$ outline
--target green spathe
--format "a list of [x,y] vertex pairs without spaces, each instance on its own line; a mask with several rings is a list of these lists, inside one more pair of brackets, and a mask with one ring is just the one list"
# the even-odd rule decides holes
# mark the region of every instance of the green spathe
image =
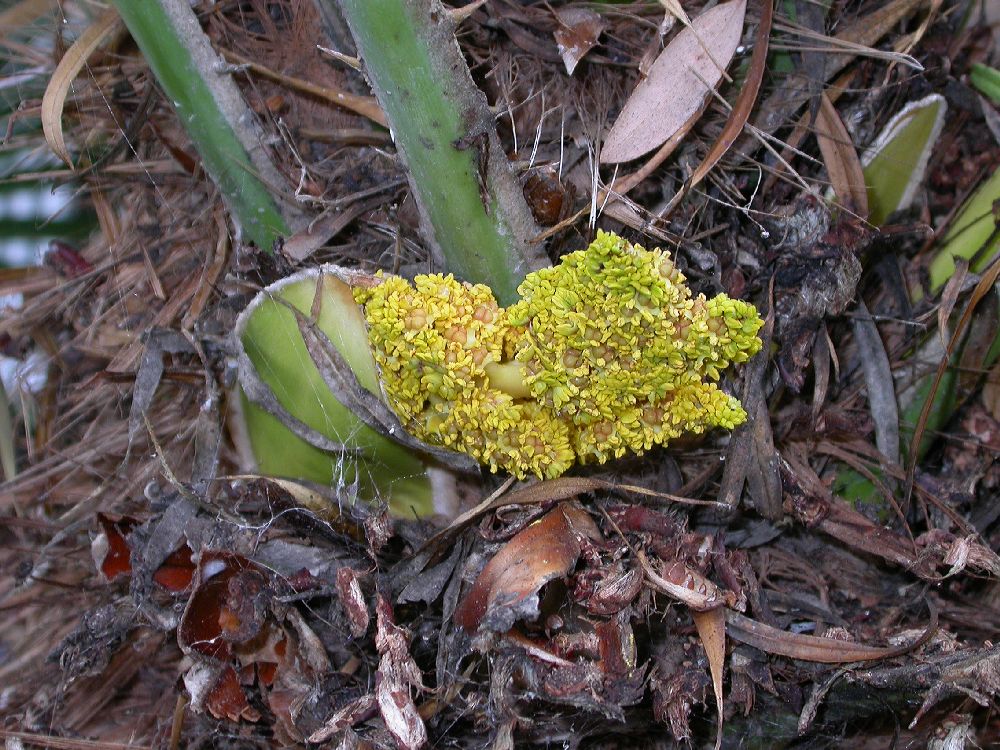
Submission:
[[863,157],[863,171],[868,194],[870,212],[869,221],[875,226],[881,226],[893,212],[909,207],[918,186],[922,184],[928,159],[942,127],[947,106],[944,96],[933,94],[919,101],[911,102],[895,115]]
[[270,387],[282,407],[293,416],[334,441],[359,450],[360,455],[334,455],[307,443],[271,414],[243,397],[250,444],[261,473],[331,485],[355,486],[359,500],[385,499],[395,514],[408,517],[430,515],[435,511],[424,463],[401,446],[371,429],[333,396],[313,362],[300,333],[296,316],[289,304],[308,317],[313,307],[319,283],[321,298],[316,326],[328,337],[355,374],[360,385],[374,393],[380,393],[374,361],[368,346],[364,319],[348,285],[334,276],[313,270],[282,281],[261,292],[241,317],[238,336],[259,377]]

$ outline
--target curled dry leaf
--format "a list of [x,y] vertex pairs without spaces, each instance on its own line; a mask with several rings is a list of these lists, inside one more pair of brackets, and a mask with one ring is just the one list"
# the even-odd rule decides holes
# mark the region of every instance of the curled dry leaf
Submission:
[[642,571],[636,567],[622,567],[608,572],[606,577],[597,582],[592,593],[585,601],[585,605],[592,614],[609,615],[618,613],[631,603],[640,592],[642,587],[643,577]]
[[368,628],[370,619],[367,607],[360,586],[358,572],[348,567],[338,569],[336,584],[338,595],[347,617],[352,636],[358,638],[363,637]]
[[605,141],[601,156],[601,163],[617,163],[637,158],[662,144],[700,109],[711,90],[719,83],[736,50],[742,33],[746,7],[745,0],[733,0],[708,10],[693,20],[690,27],[683,28],[661,53],[646,79],[640,82],[626,103]]
[[726,610],[727,632],[732,639],[759,649],[766,653],[780,655],[805,661],[834,664],[890,658],[906,653],[927,642],[937,629],[937,611],[931,606],[931,622],[921,636],[911,643],[898,647],[876,647],[829,638],[788,632],[748,618],[732,610]]
[[582,549],[581,542],[582,537],[599,538],[599,531],[587,513],[574,506],[565,504],[557,507],[514,536],[487,564],[455,612],[455,623],[470,633],[482,628],[505,633],[518,619],[531,619],[538,614],[538,591],[548,582],[565,575],[572,570]]
[[136,522],[132,519],[126,518],[115,520],[102,513],[98,513],[97,517],[103,531],[95,537],[91,546],[91,550],[95,565],[105,579],[110,582],[121,576],[131,574],[131,551],[125,536],[134,528]]
[[239,555],[220,552],[203,552],[196,576],[196,587],[188,602],[178,627],[178,641],[183,651],[222,660],[232,657],[232,644],[244,642],[256,636],[263,626],[264,610],[268,579],[265,571],[251,561]]
[[339,709],[325,721],[324,725],[310,736],[307,741],[311,743],[318,743],[325,742],[338,733],[373,714],[376,708],[375,696],[370,693],[351,701]]
[[381,657],[376,675],[375,697],[380,714],[386,727],[402,750],[416,750],[428,743],[426,728],[413,700],[414,691],[424,690],[419,669],[410,654],[406,632],[395,623],[391,607],[385,596],[379,595],[376,604],[376,647]]
[[606,27],[606,22],[598,13],[582,7],[569,6],[555,11],[559,26],[553,33],[561,56],[568,74],[572,75],[578,63],[597,43],[599,37]]
[[685,604],[694,611],[709,611],[727,603],[727,595],[715,583],[680,561],[665,563],[660,571],[655,570],[644,553],[639,551],[638,558],[649,582],[653,588],[677,599]]
[[54,71],[44,94],[41,107],[41,119],[45,138],[51,149],[69,166],[73,168],[72,159],[65,143],[61,119],[65,101],[74,80],[86,63],[88,59],[106,39],[123,29],[123,25],[115,9],[109,9],[84,31],[67,51]]

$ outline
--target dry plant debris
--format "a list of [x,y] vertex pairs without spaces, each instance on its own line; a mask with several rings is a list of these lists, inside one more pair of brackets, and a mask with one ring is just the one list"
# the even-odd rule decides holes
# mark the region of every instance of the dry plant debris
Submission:
[[[285,183],[271,187],[313,220],[273,256],[234,242],[222,201],[136,49],[82,3],[23,0],[4,13],[0,36],[7,58],[54,76],[50,99],[25,87],[3,147],[44,153],[43,118],[76,167],[44,173],[45,180],[72,181],[94,212],[98,228],[85,243],[57,242],[39,266],[0,269],[1,290],[24,298],[0,315],[0,349],[16,365],[43,360],[45,375],[16,392],[9,442],[17,474],[3,485],[0,560],[0,733],[12,747],[274,747],[304,745],[352,748],[699,745],[986,747],[998,737],[1000,562],[1000,429],[992,348],[996,334],[995,263],[983,277],[961,270],[941,296],[918,295],[936,245],[965,198],[1000,165],[992,105],[973,95],[966,75],[974,63],[998,63],[979,3],[900,1],[831,4],[767,3],[685,4],[690,28],[659,4],[481,2],[462,16],[458,42],[495,110],[500,135],[555,259],[590,242],[595,222],[642,245],[667,244],[694,292],[750,300],[766,315],[763,349],[727,387],[745,407],[749,421],[730,436],[713,433],[550,481],[513,484],[488,475],[464,481],[467,510],[443,523],[392,518],[383,507],[351,506],[346,489],[255,477],[229,430],[235,377],[229,333],[256,291],[302,267],[330,262],[367,271],[427,271],[416,208],[362,76],[344,62],[353,52],[346,30],[325,26],[307,0],[196,2],[198,16],[261,123]],[[878,230],[867,223],[858,157],[902,108],[931,94],[941,94],[951,108],[911,207]],[[695,105],[637,104],[657,83],[661,61],[699,33],[723,70],[702,71]],[[908,422],[903,396],[926,379],[950,394],[946,412]],[[616,145],[608,128],[633,107],[650,123]],[[625,178],[596,162],[631,159],[661,146],[660,154]],[[725,43],[699,19],[736,10]],[[847,476],[872,488],[863,502],[849,502]],[[88,26],[102,43],[74,46]],[[6,183],[38,180],[23,166]],[[35,17],[32,41],[15,37]]]

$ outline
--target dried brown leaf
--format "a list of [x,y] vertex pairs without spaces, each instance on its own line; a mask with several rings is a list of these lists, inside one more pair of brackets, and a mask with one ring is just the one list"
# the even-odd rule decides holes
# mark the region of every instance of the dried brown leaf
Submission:
[[937,628],[937,611],[931,606],[931,621],[924,633],[912,643],[898,647],[874,647],[835,639],[788,632],[751,619],[731,610],[725,610],[728,634],[732,639],[759,649],[767,653],[785,656],[799,660],[830,664],[855,662],[889,658],[909,652],[927,642]]
[[700,638],[708,658],[717,708],[717,734],[715,746],[716,750],[721,747],[724,716],[723,683],[723,672],[725,660],[726,642],[726,615],[723,606],[715,609],[701,612],[692,611],[692,616]]
[[95,565],[105,579],[110,582],[122,575],[130,575],[132,571],[131,560],[131,550],[126,540],[126,536],[132,531],[137,524],[135,519],[125,517],[115,520],[102,513],[96,515],[103,531],[96,536],[91,546],[91,550]]
[[638,559],[650,584],[655,589],[671,596],[687,605],[693,611],[708,611],[717,608],[726,603],[724,594],[715,583],[681,562],[675,561],[665,563],[660,571],[655,570],[641,549],[638,553]]
[[375,697],[383,722],[401,750],[417,750],[427,743],[427,732],[413,699],[414,689],[423,690],[420,672],[410,654],[405,631],[395,624],[391,607],[384,596],[379,595],[376,604],[376,646],[381,658],[376,676]]
[[861,163],[850,136],[834,106],[827,95],[823,93],[820,98],[820,104],[816,122],[818,144],[828,173],[833,190],[841,204],[848,210],[864,220],[869,214],[867,190]]
[[321,728],[315,731],[307,740],[310,744],[325,742],[338,733],[358,722],[366,718],[373,713],[376,707],[375,695],[369,693],[358,698],[337,709]]
[[233,655],[233,645],[247,641],[256,636],[264,625],[264,604],[268,580],[264,570],[243,556],[225,552],[205,552],[202,555],[196,574],[196,586],[186,606],[177,629],[178,642],[183,652],[225,661]]
[[877,446],[880,452],[890,460],[899,463],[900,456],[899,416],[893,377],[887,352],[875,323],[863,301],[859,301],[853,321],[853,330],[864,374],[869,404],[875,428]]
[[85,65],[88,59],[105,40],[121,31],[124,27],[116,11],[112,8],[106,11],[78,37],[62,58],[52,75],[43,97],[41,108],[41,117],[43,130],[47,143],[60,159],[73,169],[72,159],[66,147],[62,125],[62,114],[66,98],[76,77]]
[[949,321],[962,292],[966,287],[966,280],[969,268],[969,261],[964,258],[955,258],[955,271],[949,279],[942,290],[937,312],[938,332],[942,347],[947,347],[949,338]]
[[580,534],[598,534],[592,520],[585,512],[569,505],[560,505],[514,536],[487,564],[455,612],[454,621],[470,634],[482,627],[499,632],[507,632],[518,619],[529,618],[537,613],[539,589],[550,581],[565,575],[574,567],[581,550]]
[[680,21],[683,25],[688,26],[692,25],[690,19],[678,0],[660,0],[660,4],[664,7],[667,13]]
[[681,30],[661,53],[646,79],[640,82],[627,101],[606,139],[601,156],[601,163],[616,163],[634,159],[659,146],[684,125],[703,104],[710,92],[720,81],[735,52],[741,36],[746,7],[745,0],[733,0],[706,11],[692,21],[691,26]]
[[246,693],[241,685],[237,672],[227,664],[222,670],[217,680],[205,697],[205,708],[216,718],[237,722],[242,719],[252,722],[260,720],[260,713],[250,706]]
[[559,51],[568,74],[572,75],[578,63],[598,42],[599,37],[607,25],[602,16],[590,9],[571,5],[554,11],[560,27],[553,32]]

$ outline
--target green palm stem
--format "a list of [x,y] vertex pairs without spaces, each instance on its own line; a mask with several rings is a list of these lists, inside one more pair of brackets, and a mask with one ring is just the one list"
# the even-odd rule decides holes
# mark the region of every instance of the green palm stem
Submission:
[[489,284],[501,306],[515,302],[517,286],[526,273],[549,264],[541,249],[530,241],[539,232],[496,134],[494,119],[484,95],[475,85],[454,36],[454,23],[447,9],[436,0],[316,0],[328,19],[341,9],[360,54],[371,87],[388,120],[398,153],[408,169],[412,193],[420,210],[423,233],[437,259],[464,281]]
[[220,190],[237,226],[247,240],[269,252],[278,236],[289,234],[288,216],[281,213],[268,187],[282,184],[281,177],[271,162],[253,125],[253,117],[232,79],[218,71],[224,63],[211,46],[187,0],[111,0],[140,49],[198,152],[208,173]]

